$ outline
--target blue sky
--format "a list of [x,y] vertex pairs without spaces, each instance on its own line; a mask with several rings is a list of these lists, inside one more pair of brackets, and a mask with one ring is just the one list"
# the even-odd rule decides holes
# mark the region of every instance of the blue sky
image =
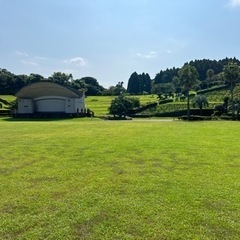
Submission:
[[74,79],[86,76],[95,77],[101,85],[108,87],[122,81],[126,84],[131,74],[135,71],[139,73],[148,72],[153,79],[160,70],[173,67],[180,67],[187,61],[206,58],[218,60],[227,57],[236,57],[240,59],[240,0],[0,0],[1,13],[0,18],[0,68],[4,68],[16,74],[24,74],[37,73],[47,77],[58,71],[73,74]]

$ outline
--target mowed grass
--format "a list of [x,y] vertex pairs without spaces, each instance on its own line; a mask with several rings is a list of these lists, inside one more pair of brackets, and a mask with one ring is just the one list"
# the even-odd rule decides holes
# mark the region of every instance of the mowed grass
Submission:
[[[101,116],[108,115],[109,113],[109,108],[111,104],[111,101],[117,96],[87,96],[85,100],[86,109],[87,108],[88,108],[94,112],[95,116]],[[157,95],[142,95],[140,96],[132,96],[140,99],[140,103],[141,105],[145,105],[149,103],[158,102]],[[15,100],[16,99],[14,96],[10,95],[0,95],[0,98],[10,102]],[[5,106],[2,107],[5,108]]]
[[110,107],[111,101],[116,97],[114,96],[87,96],[85,100],[86,108],[92,109],[90,110],[93,111],[95,116],[102,116],[107,115],[109,111],[108,108]]
[[[6,101],[11,102],[15,100],[16,99],[15,96],[11,95],[0,95],[0,98]],[[9,107],[7,106],[6,105],[2,103],[2,108],[0,108],[0,110],[2,109],[6,109]]]
[[11,95],[0,95],[0,99],[1,98],[5,100],[10,102],[15,100],[16,99],[15,96]]
[[[108,115],[109,113],[109,108],[111,104],[111,101],[117,96],[89,96],[87,97],[86,98],[86,107],[90,109],[94,112],[95,116],[101,116]],[[142,95],[138,96],[131,96],[134,97],[139,98],[140,102],[141,105],[145,105],[151,103],[158,102],[157,95]]]
[[194,122],[141,120],[135,121],[108,121],[79,119],[52,121],[7,121],[3,119],[0,122],[0,235],[0,239],[240,239],[240,153],[239,122]]

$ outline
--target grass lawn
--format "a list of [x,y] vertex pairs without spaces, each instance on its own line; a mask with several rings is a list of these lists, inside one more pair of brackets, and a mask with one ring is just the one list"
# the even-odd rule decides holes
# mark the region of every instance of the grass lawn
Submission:
[[[117,96],[87,96],[85,100],[86,108],[88,108],[92,110],[95,114],[95,116],[101,116],[108,115],[109,111],[108,108],[110,107],[111,101]],[[140,101],[141,105],[145,105],[149,103],[158,102],[157,95],[142,95],[140,96],[133,96],[140,99]],[[11,95],[0,95],[0,99],[1,98],[10,102],[15,100],[15,97]],[[4,105],[3,108],[5,107]]]
[[[11,102],[15,100],[15,97],[12,95],[0,95],[0,98],[9,102]],[[2,109],[5,109],[9,106],[5,106],[3,103],[2,105]],[[0,109],[1,111],[1,107]]]
[[[92,110],[95,114],[95,116],[101,116],[108,115],[109,113],[108,107],[109,108],[111,104],[111,101],[117,96],[88,96],[86,99],[86,107]],[[141,105],[145,105],[149,103],[151,103],[158,102],[157,95],[142,95],[140,96],[132,96],[140,99],[140,101]]]
[[0,119],[0,232],[0,239],[165,239],[239,239],[240,233],[240,153],[239,122],[193,122],[145,120],[131,121],[108,121],[80,119],[51,121],[8,121]]

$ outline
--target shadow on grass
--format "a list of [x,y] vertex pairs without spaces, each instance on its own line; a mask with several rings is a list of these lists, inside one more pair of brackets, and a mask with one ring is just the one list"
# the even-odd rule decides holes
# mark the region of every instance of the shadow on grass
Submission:
[[4,121],[13,122],[27,122],[25,121],[34,122],[50,121],[56,121],[69,120],[73,119],[73,117],[69,117],[55,118],[19,118],[7,117],[9,118],[5,118],[1,119]]

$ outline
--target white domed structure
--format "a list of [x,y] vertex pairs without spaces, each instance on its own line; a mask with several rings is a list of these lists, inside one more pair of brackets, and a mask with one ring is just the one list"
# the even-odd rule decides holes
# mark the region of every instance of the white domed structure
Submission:
[[84,112],[85,108],[85,95],[84,91],[81,91],[59,85],[54,83],[48,82],[38,82],[24,87],[16,93],[16,95],[18,102],[18,109],[17,114],[20,115],[65,115],[76,115],[82,112]]

